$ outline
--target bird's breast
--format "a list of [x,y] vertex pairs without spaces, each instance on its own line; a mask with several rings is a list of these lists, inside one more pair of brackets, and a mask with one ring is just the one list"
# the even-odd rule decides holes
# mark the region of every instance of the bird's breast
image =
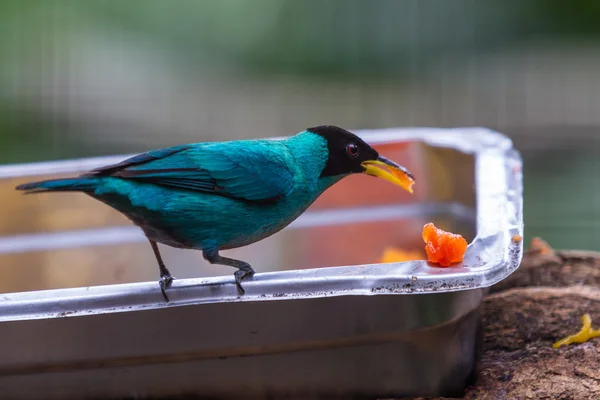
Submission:
[[314,200],[301,197],[294,198],[288,198],[271,206],[245,208],[239,209],[232,213],[224,224],[229,227],[221,232],[215,232],[215,236],[220,236],[222,245],[220,247],[223,249],[241,247],[256,242],[272,235],[280,231],[300,216],[310,205]]

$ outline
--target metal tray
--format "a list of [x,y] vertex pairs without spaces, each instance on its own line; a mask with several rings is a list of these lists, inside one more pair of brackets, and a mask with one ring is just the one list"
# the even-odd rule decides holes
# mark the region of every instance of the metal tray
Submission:
[[[156,283],[157,267],[141,233],[116,212],[80,194],[22,196],[11,189],[22,181],[76,173],[120,160],[127,156],[97,158],[0,167],[0,190],[4,209],[0,222],[0,265],[2,272],[0,294],[0,392],[4,399],[178,398],[185,395],[218,398],[297,398],[437,396],[459,394],[473,377],[480,337],[479,310],[485,290],[517,269],[522,257],[522,243],[511,238],[523,234],[521,157],[507,137],[483,128],[436,129],[420,128],[357,132],[385,155],[409,167],[417,177],[414,196],[370,177],[350,177],[331,188],[297,221],[272,238],[229,253],[246,260],[258,271],[245,285],[246,295],[238,296],[229,268],[204,264],[198,252],[165,249],[167,264],[177,278],[169,292],[171,303],[164,304]],[[444,269],[431,266],[424,261],[377,264],[377,258],[386,246],[422,250],[421,229],[428,222],[464,235],[470,242],[463,264]]]

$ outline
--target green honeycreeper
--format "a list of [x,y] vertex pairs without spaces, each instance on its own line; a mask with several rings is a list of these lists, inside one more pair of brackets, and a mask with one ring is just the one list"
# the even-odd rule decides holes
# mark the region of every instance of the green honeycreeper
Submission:
[[327,189],[345,177],[355,173],[361,173],[382,178],[412,193],[413,177],[407,169],[379,155],[377,151],[357,136],[339,127],[327,125],[314,127],[282,140],[248,140],[196,143],[153,150],[130,158],[116,164],[99,168],[74,178],[50,180],[24,184],[15,188],[30,193],[75,191],[84,193],[116,209],[127,217],[144,232],[150,243],[157,260],[160,272],[159,285],[164,298],[168,301],[165,291],[174,279],[162,260],[157,243],[179,248],[202,250],[203,256],[209,263],[225,265],[237,268],[234,274],[237,289],[243,293],[242,278],[255,274],[253,268],[246,262],[220,256],[219,251],[248,245],[275,234],[296,219]]

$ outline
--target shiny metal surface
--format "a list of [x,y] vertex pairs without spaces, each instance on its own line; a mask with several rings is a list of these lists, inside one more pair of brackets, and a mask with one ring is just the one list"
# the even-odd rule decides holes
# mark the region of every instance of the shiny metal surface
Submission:
[[[246,295],[238,296],[229,270],[218,269],[224,276],[174,280],[169,304],[163,303],[155,281],[144,281],[142,273],[131,277],[132,283],[99,286],[97,279],[85,280],[91,286],[44,290],[44,282],[30,292],[17,282],[0,296],[0,390],[4,398],[28,399],[153,397],[192,394],[222,397],[297,398],[362,395],[370,397],[449,395],[464,388],[473,370],[477,349],[479,324],[478,311],[485,288],[505,278],[517,268],[522,258],[522,242],[512,242],[512,235],[523,235],[521,158],[507,137],[484,129],[397,129],[358,132],[369,142],[383,147],[409,144],[410,168],[416,172],[421,195],[387,203],[371,196],[333,207],[317,204],[264,248],[240,251],[242,257],[291,246],[291,252],[255,268],[260,272],[245,284]],[[354,229],[366,230],[365,236],[384,231],[396,236],[390,243],[405,248],[421,246],[420,229],[429,220],[465,235],[470,242],[463,264],[443,270],[419,261],[385,264],[373,263],[382,249],[364,246],[371,263],[346,262],[344,251],[319,254],[319,247],[342,249],[365,244],[365,237],[340,244],[335,241]],[[4,232],[0,240],[0,265],[9,272],[17,267],[11,261],[40,250],[50,258],[71,246],[82,246],[90,252],[133,245],[144,240],[135,229],[117,219],[110,223],[83,224],[78,220],[60,230],[41,232]],[[0,176],[11,185],[45,172],[77,172],[121,158],[0,167]],[[323,244],[313,241],[321,235],[328,240]],[[145,265],[145,269],[155,273],[155,265]],[[320,265],[347,265],[316,268]]]

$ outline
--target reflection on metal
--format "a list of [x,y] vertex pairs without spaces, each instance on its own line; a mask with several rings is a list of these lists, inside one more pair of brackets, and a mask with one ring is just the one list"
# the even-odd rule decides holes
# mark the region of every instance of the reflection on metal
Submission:
[[[256,275],[245,284],[246,295],[239,296],[230,276],[176,280],[171,288],[169,305],[164,303],[155,282],[150,282],[16,293],[0,295],[0,391],[4,398],[24,399],[177,397],[188,394],[207,396],[261,398],[359,396],[384,397],[455,395],[470,382],[477,353],[480,320],[478,312],[485,288],[509,276],[518,266],[522,256],[522,242],[512,243],[512,235],[523,235],[521,158],[507,137],[484,129],[395,129],[359,132],[368,142],[381,144],[407,142],[431,149],[429,162],[444,162],[437,150],[453,149],[474,156],[474,182],[457,181],[462,189],[475,187],[476,205],[475,234],[462,264],[448,269],[435,268],[422,261],[294,270],[281,269]],[[432,189],[424,203],[355,209],[311,211],[289,229],[309,232],[317,225],[358,223],[389,218],[422,222],[422,211],[429,216],[440,214],[459,225],[470,225],[473,215],[465,189],[448,199]],[[34,176],[48,168],[58,174],[105,164],[106,160],[95,160],[0,168],[0,177]],[[0,239],[2,253],[39,250],[39,236],[34,235]],[[84,244],[102,244],[102,233],[114,228],[111,235],[122,240],[138,240],[132,227],[107,227],[85,232],[99,237]],[[60,235],[77,235],[82,232],[46,233],[62,244]],[[446,168],[465,168],[454,164]]]
[[[425,216],[452,215],[466,222],[472,223],[476,220],[474,210],[458,203],[419,203],[417,204],[381,206],[306,212],[289,225],[288,229],[312,228],[316,227],[354,224],[366,222],[385,221],[407,218],[416,215]],[[0,237],[0,253],[17,253],[46,250],[52,250],[82,246],[92,246],[144,242],[148,241],[139,228],[132,226],[123,226],[92,229],[42,233],[26,234]]]

